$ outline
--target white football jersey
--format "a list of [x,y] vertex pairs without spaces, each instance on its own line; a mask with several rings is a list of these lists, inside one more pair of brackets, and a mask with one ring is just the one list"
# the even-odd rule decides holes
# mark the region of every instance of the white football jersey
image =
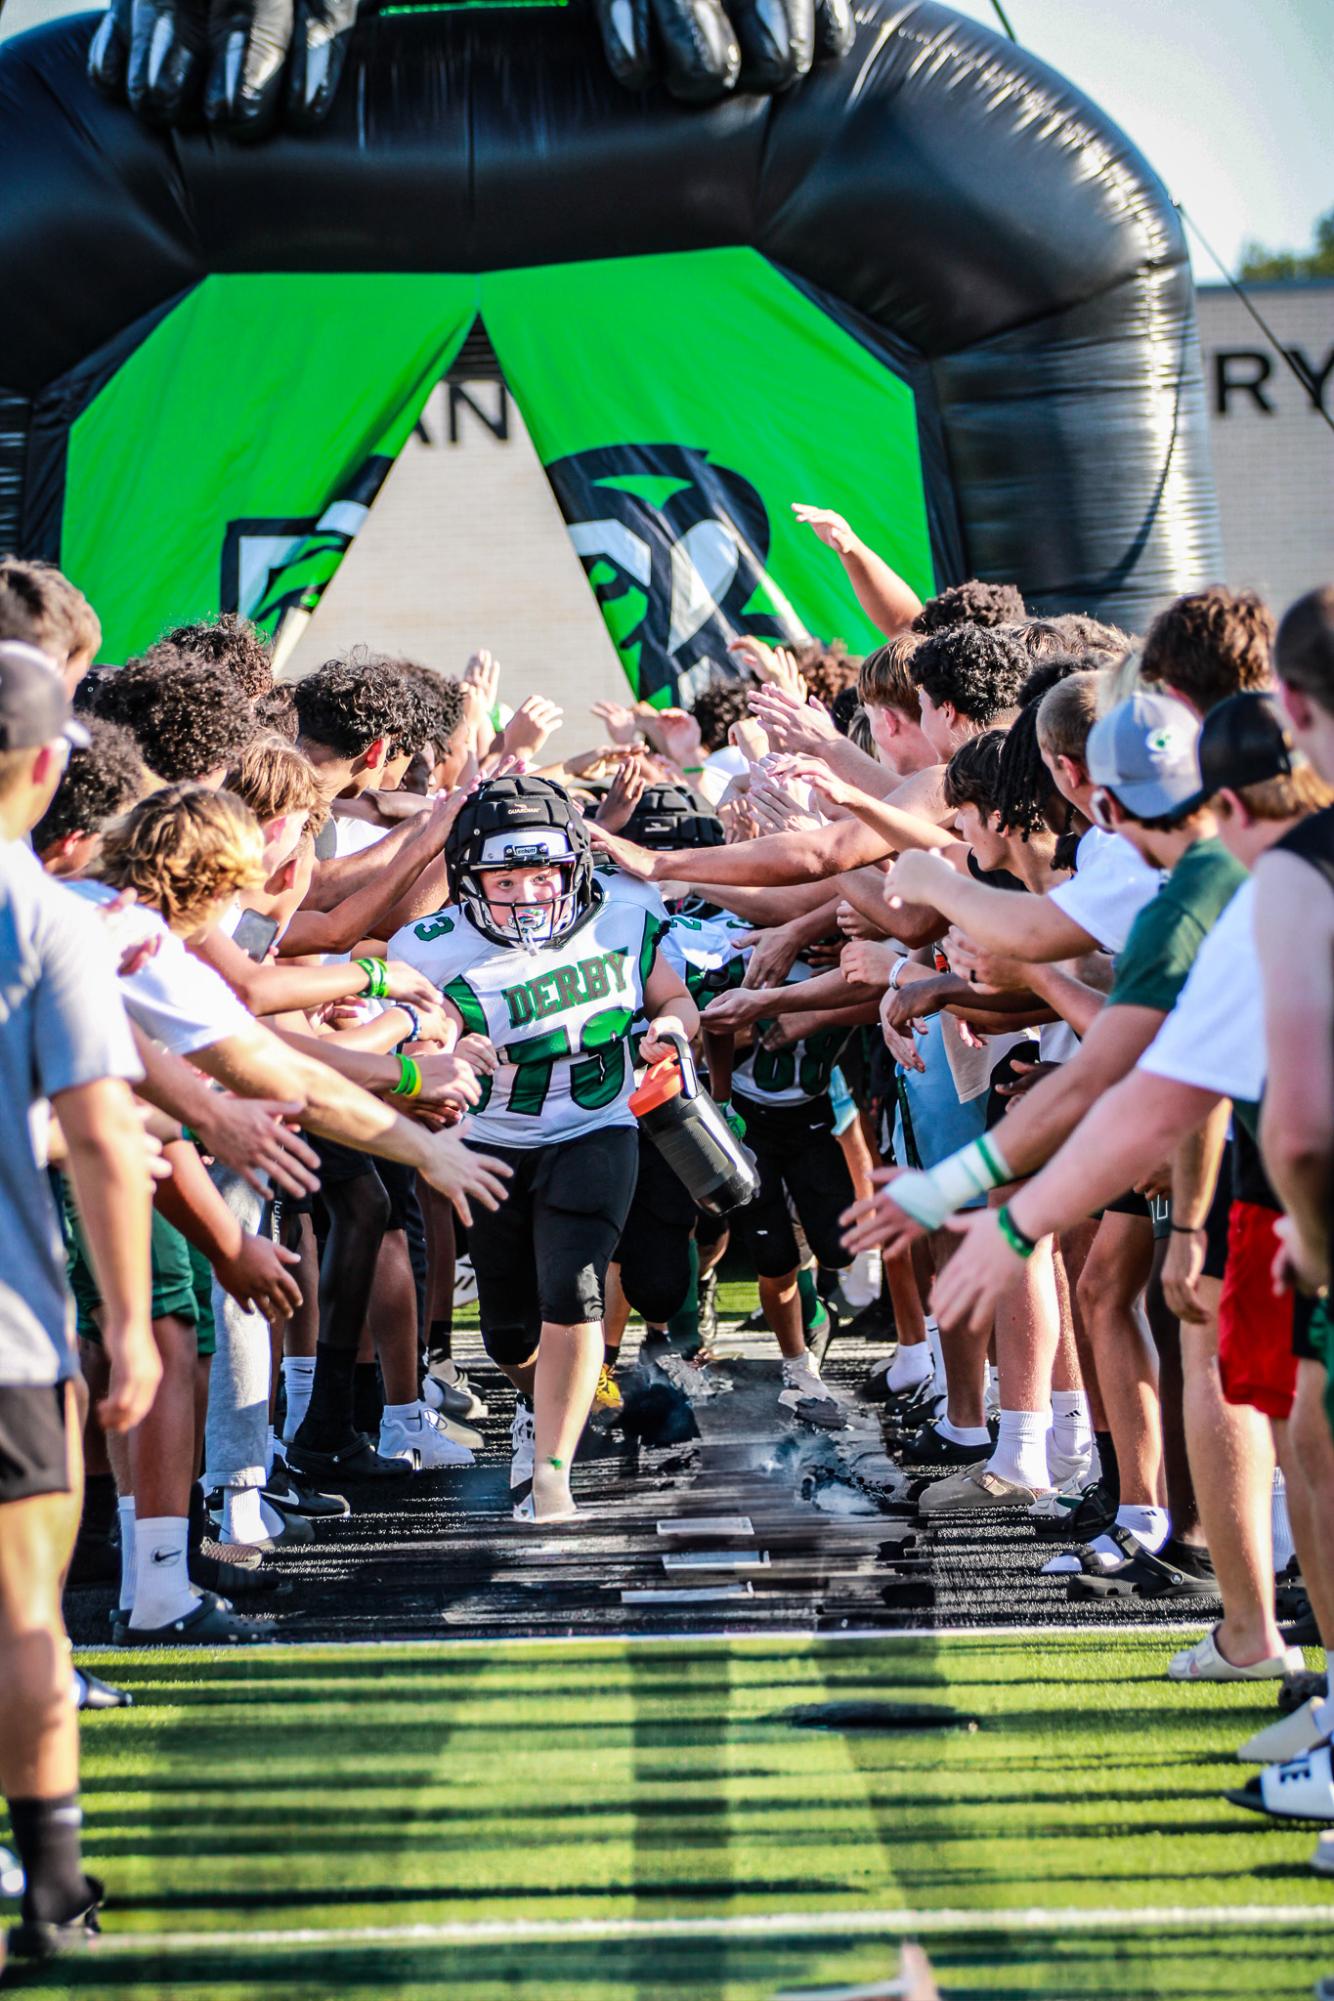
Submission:
[[[852,1032],[840,1026],[821,1029],[801,1041],[772,1051],[764,1047],[760,1039],[768,1023],[761,1021],[756,1024],[752,1044],[737,1055],[733,1077],[733,1096],[738,1101],[773,1106],[798,1106],[818,1100],[827,1093],[832,1072]],[[814,977],[813,969],[797,959],[783,984],[789,987]]]
[[399,931],[389,943],[388,956],[408,962],[429,977],[459,1013],[466,1032],[488,1036],[501,1062],[472,1115],[469,1137],[483,1143],[530,1148],[572,1138],[601,1127],[634,1125],[627,1101],[634,1085],[628,1045],[632,1024],[640,1013],[663,922],[653,908],[606,883],[590,911],[562,941],[533,948],[499,945],[475,929],[459,906],[450,906]]

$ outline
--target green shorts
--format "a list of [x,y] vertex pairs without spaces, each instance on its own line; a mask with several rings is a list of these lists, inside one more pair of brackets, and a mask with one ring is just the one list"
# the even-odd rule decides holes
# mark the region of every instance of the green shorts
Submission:
[[1332,1431],[1334,1431],[1334,1316],[1331,1312],[1331,1303],[1329,1297],[1323,1297],[1314,1304],[1306,1330],[1306,1342],[1313,1354],[1324,1361],[1327,1379],[1326,1396],[1326,1409]]
[[[195,1324],[198,1353],[203,1358],[215,1353],[216,1336],[212,1305],[213,1272],[206,1258],[154,1209],[151,1224],[151,1316],[155,1320],[171,1315]],[[101,1336],[93,1315],[102,1302],[77,1213],[67,1194],[66,1217],[68,1232],[67,1276],[76,1305],[76,1331],[79,1338],[100,1344]]]

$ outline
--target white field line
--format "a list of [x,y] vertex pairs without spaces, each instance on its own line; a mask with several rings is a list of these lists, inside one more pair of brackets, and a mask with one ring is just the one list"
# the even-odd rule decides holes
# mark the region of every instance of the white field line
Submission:
[[552,1944],[628,1940],[724,1940],[750,1937],[880,1935],[908,1936],[953,1933],[1179,1930],[1193,1932],[1229,1927],[1334,1926],[1334,1904],[1274,1905],[1061,1908],[815,1911],[694,1918],[625,1918],[553,1920],[506,1920],[362,1927],[222,1930],[208,1932],[103,1934],[94,1948],[98,1956],[186,1953],[237,1947],[268,1950],[287,1947],[333,1949],[371,1944],[464,1947],[531,1942]]
[[[1210,1628],[1206,1619],[1194,1624],[1184,1620],[1169,1627],[1080,1624],[965,1626],[945,1628],[851,1628],[817,1633],[809,1627],[693,1632],[616,1633],[603,1631],[518,1636],[503,1639],[495,1633],[472,1637],[442,1629],[439,1638],[377,1639],[370,1637],[298,1640],[231,1646],[217,1651],[225,1658],[258,1658],[315,1650],[388,1649],[427,1651],[508,1648],[532,1649],[598,1645],[620,1646],[753,1644],[762,1645],[807,1641],[821,1645],[871,1641],[887,1644],[928,1641],[1022,1639],[1036,1645],[1048,1638],[1077,1637],[1113,1641],[1119,1637],[1148,1637],[1167,1645],[1174,1637],[1198,1635]],[[119,1648],[109,1641],[77,1644],[75,1655],[123,1655],[151,1663],[159,1649]]]

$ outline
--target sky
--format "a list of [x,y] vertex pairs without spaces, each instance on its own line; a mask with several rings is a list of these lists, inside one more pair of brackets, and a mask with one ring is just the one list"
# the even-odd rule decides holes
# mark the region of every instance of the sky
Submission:
[[[1090,95],[1132,138],[1229,268],[1235,269],[1244,242],[1255,238],[1272,248],[1306,248],[1317,216],[1334,205],[1334,146],[1329,115],[1329,80],[1334,68],[1334,0],[1135,0],[1002,0],[1017,39]],[[0,38],[80,8],[62,0],[0,0]],[[953,0],[959,11],[999,28],[991,0]],[[1192,241],[1196,278],[1206,282],[1219,274],[1209,257]]]

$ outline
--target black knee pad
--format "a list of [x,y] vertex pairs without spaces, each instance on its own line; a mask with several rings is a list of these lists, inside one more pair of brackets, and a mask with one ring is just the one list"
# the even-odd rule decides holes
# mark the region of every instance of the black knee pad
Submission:
[[537,1351],[540,1337],[540,1322],[485,1326],[482,1331],[483,1346],[490,1359],[502,1367],[519,1367],[532,1360]]
[[621,1283],[629,1304],[648,1324],[661,1325],[671,1319],[684,1303],[690,1284],[690,1236],[688,1232],[664,1232],[661,1241],[652,1247],[641,1241],[628,1245],[623,1238],[621,1248]]

